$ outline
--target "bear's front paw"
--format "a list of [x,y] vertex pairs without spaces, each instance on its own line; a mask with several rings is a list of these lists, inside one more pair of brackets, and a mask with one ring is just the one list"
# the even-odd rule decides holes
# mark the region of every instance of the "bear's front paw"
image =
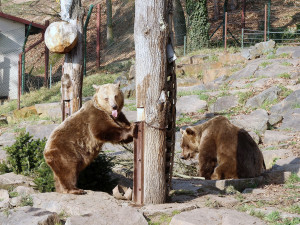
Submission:
[[69,190],[68,193],[73,194],[79,195],[83,195],[87,193],[87,192],[82,189],[71,189],[73,190]]

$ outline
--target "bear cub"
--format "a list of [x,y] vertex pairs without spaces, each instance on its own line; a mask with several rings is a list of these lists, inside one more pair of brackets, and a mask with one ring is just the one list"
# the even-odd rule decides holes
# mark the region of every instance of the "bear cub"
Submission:
[[182,135],[181,146],[182,150],[181,159],[187,159],[194,158],[197,152],[199,154],[199,176],[214,180],[221,179],[232,179],[258,177],[265,169],[265,166],[263,156],[256,143],[248,133],[248,132],[235,126],[224,116],[217,116],[202,124],[192,127],[188,127],[185,131],[181,130]]
[[51,168],[54,174],[55,184],[56,191],[60,193],[85,194],[84,190],[76,188],[79,173],[91,163],[98,155],[103,144],[107,142],[115,144],[128,143],[133,141],[133,137],[134,125],[128,122],[125,116],[121,111],[124,104],[124,96],[120,89],[120,83],[116,84],[107,84],[99,86],[93,85],[96,90],[93,99],[85,103],[81,109],[62,122],[51,134],[46,144],[44,152],[44,156],[47,163]]

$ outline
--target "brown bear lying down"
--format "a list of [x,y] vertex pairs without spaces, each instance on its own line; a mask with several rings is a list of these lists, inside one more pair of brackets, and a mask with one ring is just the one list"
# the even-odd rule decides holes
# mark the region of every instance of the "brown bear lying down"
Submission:
[[133,125],[129,123],[125,116],[121,111],[124,103],[124,97],[122,92],[120,91],[119,84],[107,84],[100,86],[94,86],[96,93],[91,100],[84,104],[80,110],[69,117],[58,126],[51,134],[44,149],[44,156],[47,163],[50,166],[54,173],[56,191],[61,193],[84,194],[84,191],[76,187],[79,172],[89,165],[98,155],[101,149],[102,145],[106,142],[117,144],[122,143],[130,143],[133,139]]
[[235,126],[225,117],[221,116],[218,116],[202,124],[192,127],[188,127],[185,131],[181,130],[182,136],[181,145],[182,151],[181,158],[185,159],[194,158],[197,152],[199,154],[199,176],[205,177],[205,179],[231,179],[257,177],[265,170],[265,168],[263,156],[257,145],[250,135],[246,131]]

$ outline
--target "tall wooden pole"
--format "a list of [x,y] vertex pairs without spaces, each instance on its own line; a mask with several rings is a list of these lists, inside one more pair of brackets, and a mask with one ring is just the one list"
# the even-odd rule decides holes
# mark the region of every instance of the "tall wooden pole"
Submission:
[[167,183],[166,180],[166,136],[168,104],[167,82],[167,46],[170,41],[169,27],[168,20],[169,22],[168,14],[172,5],[172,0],[135,0],[135,18],[134,33],[136,57],[136,86],[137,106],[141,113],[144,113],[144,126],[143,130],[144,134],[143,149],[143,166],[144,170],[143,183],[143,203],[148,204],[158,204],[166,202]]
[[61,0],[61,16],[62,20],[66,21],[72,24],[77,27],[78,35],[78,39],[77,44],[70,52],[65,54],[65,60],[63,66],[63,70],[61,86],[62,96],[62,106],[63,118],[79,110],[82,104],[82,93],[83,71],[83,22],[84,10],[81,5],[81,0]]
[[246,29],[245,28],[245,20],[246,6],[246,0],[243,0],[242,5],[242,20],[241,18],[242,28]]
[[[45,67],[44,82],[44,86],[47,87],[48,87],[48,77],[49,61],[49,50],[45,44],[44,55],[45,53]],[[45,26],[48,27],[49,25],[49,20],[46,20],[45,22]],[[44,36],[44,33],[43,34]],[[43,38],[44,40],[44,37]]]
[[227,49],[227,25],[228,27],[227,21],[228,17],[227,19],[227,12],[225,12],[225,26],[224,30],[225,28],[224,35],[224,46],[225,52]]
[[100,2],[97,6],[97,45],[96,49],[97,53],[97,68],[100,68],[100,46],[101,30],[101,7]]
[[267,4],[265,4],[265,11],[264,16],[265,14],[264,23],[264,42],[266,42],[267,38]]

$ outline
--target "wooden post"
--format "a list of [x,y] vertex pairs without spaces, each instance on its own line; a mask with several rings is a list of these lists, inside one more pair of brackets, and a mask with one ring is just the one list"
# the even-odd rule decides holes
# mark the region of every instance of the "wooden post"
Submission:
[[[134,31],[136,58],[136,84],[137,108],[143,108],[145,117],[144,127],[143,131],[144,135],[144,140],[143,144],[144,152],[143,165],[144,169],[143,184],[143,204],[158,204],[166,202],[167,186],[167,179],[170,174],[166,174],[166,148],[167,146],[166,135],[169,123],[168,119],[170,106],[169,98],[168,73],[172,74],[174,70],[174,61],[168,62],[167,57],[167,47],[171,42],[171,35],[169,31],[169,13],[172,12],[172,0],[159,0],[153,1],[135,0],[135,18]],[[172,64],[172,71],[169,70],[169,64]],[[172,82],[172,89],[176,88]]]
[[265,11],[264,16],[265,14],[264,28],[264,42],[266,42],[267,38],[267,4],[265,4]]
[[242,13],[241,24],[243,29],[245,29],[245,20],[246,6],[246,0],[243,0],[242,7]]
[[[81,6],[81,0],[61,0],[61,16],[62,20],[69,22],[77,27],[78,35],[78,39],[77,44],[70,52],[65,54],[65,59],[63,67],[63,73],[61,81],[62,102],[62,113],[66,113],[61,117],[65,118],[70,115],[79,110],[82,104],[82,92],[83,70],[83,20],[84,10]],[[69,109],[64,109],[64,105],[69,106]]]
[[227,48],[227,12],[225,12],[225,26],[224,39],[225,37],[224,42],[224,48],[226,52]]
[[19,54],[18,67],[18,110],[20,110],[20,105],[21,91],[22,75],[22,53]]
[[[44,86],[47,87],[48,87],[48,76],[49,60],[49,50],[46,45],[45,43],[45,48],[44,52],[45,56],[45,67],[44,82]],[[48,27],[49,25],[49,20],[46,20],[45,22],[45,26]],[[43,38],[44,40],[44,35],[46,28],[43,33]]]
[[96,49],[97,53],[97,68],[100,68],[100,49],[101,33],[101,7],[100,2],[97,6],[97,45]]

